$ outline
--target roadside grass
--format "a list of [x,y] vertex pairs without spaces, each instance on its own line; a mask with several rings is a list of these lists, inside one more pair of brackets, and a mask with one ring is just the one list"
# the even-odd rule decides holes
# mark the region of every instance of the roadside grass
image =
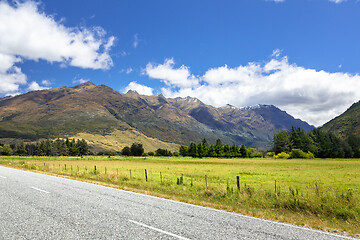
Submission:
[[[360,159],[319,159],[303,160],[297,159],[285,160],[263,159],[217,159],[213,158],[199,159],[176,157],[103,157],[27,157],[1,156],[0,165],[43,172],[65,176],[81,180],[88,180],[129,190],[136,191],[182,201],[250,215],[339,233],[346,233],[352,236],[360,237]],[[236,176],[240,176],[240,191],[237,187]],[[148,174],[148,181],[145,180],[145,168]]]

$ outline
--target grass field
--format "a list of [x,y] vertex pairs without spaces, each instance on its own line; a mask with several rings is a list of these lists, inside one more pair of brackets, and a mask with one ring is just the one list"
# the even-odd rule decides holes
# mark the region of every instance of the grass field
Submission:
[[[3,157],[0,160],[1,165],[47,172],[60,175],[64,175],[77,179],[83,179],[121,188],[217,208],[290,223],[336,232],[346,232],[353,236],[360,237],[360,159],[318,159],[306,160],[242,159],[200,159],[169,157],[145,157],[134,158],[114,157],[110,158],[100,157],[86,157],[82,158],[62,157]],[[238,191],[236,177],[240,175],[240,191]],[[148,182],[145,178],[145,168],[148,174]]]

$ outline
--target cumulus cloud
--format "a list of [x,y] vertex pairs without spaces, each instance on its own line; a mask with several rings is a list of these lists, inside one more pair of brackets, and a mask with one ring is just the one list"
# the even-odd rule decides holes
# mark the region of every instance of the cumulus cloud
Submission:
[[142,95],[153,95],[153,88],[139,84],[135,81],[128,83],[128,86],[126,86],[123,92],[125,93],[129,91],[130,90],[136,91],[138,93]]
[[163,64],[156,64],[148,63],[143,73],[149,76],[150,78],[159,79],[169,86],[186,87],[190,87],[198,85],[199,81],[195,76],[190,73],[190,69],[183,65],[178,68],[174,68],[175,63],[173,58],[165,60]]
[[[171,64],[157,65],[162,67],[166,66],[164,71],[158,71],[162,74],[155,74],[151,71],[147,74],[151,78],[158,79],[165,82],[168,85],[162,89],[162,93],[167,97],[188,96],[196,97],[207,103],[218,107],[227,104],[231,104],[239,107],[260,104],[272,104],[286,111],[295,117],[299,118],[317,126],[321,125],[343,112],[353,103],[360,100],[360,76],[341,72],[331,73],[321,70],[309,69],[289,63],[288,58],[284,57],[280,58],[275,54],[272,59],[264,63],[251,62],[244,66],[240,66],[233,68],[226,66],[208,69],[200,78],[200,84],[179,84],[180,81],[172,81],[174,72],[178,70]],[[181,68],[186,70],[185,76],[191,76],[188,67],[182,66]],[[157,67],[150,65],[149,69],[157,69]],[[181,77],[183,82],[187,82],[187,78]]]
[[28,87],[28,90],[31,91],[43,90],[48,89],[48,87],[44,87],[39,85],[37,82],[34,81],[30,83]]
[[40,11],[38,7],[38,3],[31,1],[20,2],[16,1],[12,3],[5,1],[0,1],[0,71],[2,82],[0,93],[5,94],[10,94],[19,90],[19,85],[27,83],[26,76],[22,73],[20,68],[14,65],[26,60],[32,60],[37,61],[41,59],[50,62],[58,62],[65,66],[73,66],[82,68],[99,69],[109,69],[113,64],[109,52],[115,40],[114,36],[107,38],[106,33],[102,28],[98,27],[91,28],[67,27],[60,22],[55,20],[53,16],[48,15]]

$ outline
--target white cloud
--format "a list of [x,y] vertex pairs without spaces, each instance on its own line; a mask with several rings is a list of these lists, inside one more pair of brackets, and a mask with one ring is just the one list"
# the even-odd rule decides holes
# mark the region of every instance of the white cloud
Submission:
[[115,38],[112,36],[108,38],[105,37],[106,33],[102,28],[98,27],[91,28],[67,27],[60,22],[62,21],[56,21],[54,17],[42,12],[38,9],[38,3],[31,1],[26,1],[21,3],[17,1],[10,3],[6,1],[0,1],[0,70],[2,86],[0,92],[0,94],[10,94],[19,90],[19,86],[26,83],[26,76],[22,73],[20,68],[14,65],[20,62],[27,60],[32,60],[37,61],[41,59],[50,62],[59,62],[63,67],[68,65],[82,68],[101,69],[109,69],[113,64],[112,60],[109,54],[110,49],[114,43]]
[[43,90],[48,89],[48,87],[44,87],[39,85],[37,82],[34,81],[30,83],[28,87],[28,90],[31,91]]
[[51,85],[51,81],[47,80],[42,80],[42,82],[41,83],[46,86],[50,86]]
[[333,2],[337,4],[340,3],[347,1],[345,0],[330,0],[328,1]]
[[136,48],[137,48],[138,45],[140,40],[139,41],[138,34],[135,34],[134,36],[133,47]]
[[134,71],[133,70],[133,69],[130,67],[126,69],[122,69],[118,72],[123,73],[129,74]]
[[82,84],[91,80],[88,79],[84,79],[82,78],[76,79],[78,78],[74,78],[72,82],[74,84]]
[[267,0],[265,1],[277,2],[275,3],[281,2],[285,2],[285,0]]
[[178,68],[174,68],[175,61],[172,58],[170,59],[166,59],[163,64],[156,64],[148,63],[143,73],[149,76],[150,78],[159,79],[169,86],[186,87],[198,86],[199,80],[195,76],[190,73],[190,69],[183,65]]
[[139,84],[135,81],[131,82],[130,82],[127,87],[126,86],[123,92],[125,93],[129,91],[129,90],[133,90],[142,95],[153,95],[153,88]]
[[[149,77],[162,80],[168,85],[161,90],[163,94],[168,97],[175,97],[179,96],[184,97],[189,96],[196,97],[207,103],[218,107],[227,104],[231,104],[239,107],[260,104],[272,104],[286,111],[295,117],[299,118],[317,126],[321,125],[344,111],[353,103],[360,100],[360,76],[341,72],[333,73],[308,69],[289,63],[287,56],[280,59],[274,58],[263,64],[251,62],[244,66],[240,66],[233,68],[224,66],[207,70],[204,75],[200,77],[202,84],[178,84],[179,81],[170,81],[173,77],[174,73],[171,71],[176,71],[171,64],[158,65],[166,69],[158,72],[162,74],[154,74],[152,71],[148,72]],[[182,66],[181,68],[186,70],[186,76],[190,76],[189,67]],[[158,68],[150,64],[149,70]],[[187,78],[183,77],[185,83]]]
[[125,73],[128,74],[129,74],[134,71],[133,70],[132,68],[128,68]]
[[280,57],[281,53],[282,55],[282,50],[278,49],[274,49],[276,50],[273,50],[273,52],[271,56],[273,57],[277,57],[275,58]]

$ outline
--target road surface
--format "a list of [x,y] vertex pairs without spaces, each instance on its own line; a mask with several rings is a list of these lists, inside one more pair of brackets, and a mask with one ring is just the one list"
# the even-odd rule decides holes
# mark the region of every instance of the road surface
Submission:
[[139,239],[293,239],[351,239],[351,238],[287,224],[275,222],[209,208],[174,201],[121,190],[83,182],[9,168],[0,166],[0,239]]

